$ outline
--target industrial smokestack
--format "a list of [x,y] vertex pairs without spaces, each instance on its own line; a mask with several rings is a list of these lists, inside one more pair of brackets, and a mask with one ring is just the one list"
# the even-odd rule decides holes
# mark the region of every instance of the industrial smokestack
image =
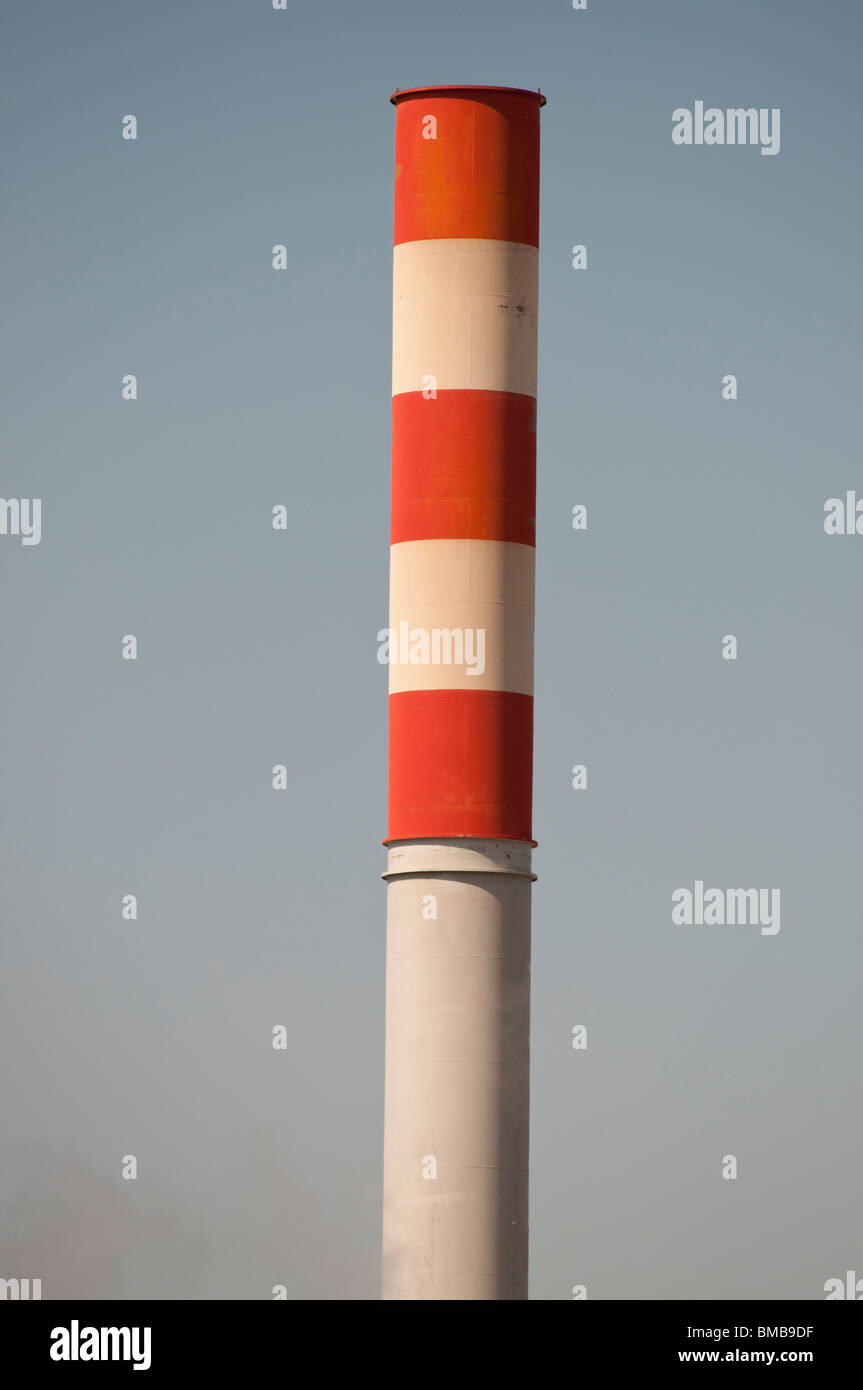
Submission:
[[392,478],[389,661],[389,777],[383,1298],[415,1300],[491,1300],[527,1298],[531,828],[532,795],[537,286],[540,93],[472,85],[396,91]]

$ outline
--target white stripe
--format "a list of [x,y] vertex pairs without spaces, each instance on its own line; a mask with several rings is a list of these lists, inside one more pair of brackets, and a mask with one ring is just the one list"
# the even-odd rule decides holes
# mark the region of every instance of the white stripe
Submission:
[[440,389],[474,389],[506,391],[535,396],[536,390],[538,250],[524,244],[476,238],[443,238],[402,243],[394,248],[393,355],[393,394],[422,390],[431,384]]

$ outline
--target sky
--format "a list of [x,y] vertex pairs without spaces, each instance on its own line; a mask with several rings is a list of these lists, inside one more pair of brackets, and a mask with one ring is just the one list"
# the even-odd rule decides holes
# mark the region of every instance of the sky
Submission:
[[[369,0],[272,8],[272,0],[49,0],[6,7],[2,21],[2,497],[42,499],[41,543],[0,534],[0,1277],[42,1278],[44,1298],[265,1298],[369,1300],[379,1297],[382,1162],[387,679],[375,638],[387,620],[394,89],[446,82],[543,88],[540,268],[531,1174],[531,1299],[593,1299],[824,1298],[824,1281],[861,1268],[860,919],[862,537],[825,535],[824,502],[863,487],[859,448],[860,318],[859,60],[863,13],[855,0],[591,0],[581,13],[567,0]],[[695,885],[781,890],[781,930],[673,924],[672,893]],[[781,148],[675,145],[671,113],[694,104],[781,110]],[[125,894],[138,897],[138,920],[122,919]],[[273,245],[287,246],[287,270],[272,269]],[[273,765],[287,767],[287,790],[272,790]],[[125,375],[137,376],[138,400],[121,398]],[[587,269],[572,269],[572,246],[587,247]],[[587,767],[587,789],[572,789],[573,765]],[[136,115],[138,139],[121,138],[125,115]]]

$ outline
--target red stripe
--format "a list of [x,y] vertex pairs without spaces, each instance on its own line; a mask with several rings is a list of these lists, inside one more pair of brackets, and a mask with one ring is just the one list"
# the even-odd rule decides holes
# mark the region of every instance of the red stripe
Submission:
[[441,390],[435,399],[425,399],[420,391],[393,396],[391,543],[429,539],[482,539],[535,544],[536,444],[536,402],[532,397],[510,393],[473,390]]
[[389,696],[389,840],[452,837],[506,838],[531,841],[533,698],[527,695],[501,692],[443,690],[399,693]]
[[[394,243],[437,238],[490,238],[538,246],[539,156],[539,97],[529,92],[485,91],[469,97],[431,92],[400,95],[396,109]],[[424,131],[433,129],[424,118],[432,116],[436,119],[436,139],[424,138]]]

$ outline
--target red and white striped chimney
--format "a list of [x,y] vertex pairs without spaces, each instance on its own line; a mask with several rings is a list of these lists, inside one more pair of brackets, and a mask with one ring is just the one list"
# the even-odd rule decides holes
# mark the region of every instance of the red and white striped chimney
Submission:
[[388,890],[383,1295],[385,1299],[524,1299],[527,1295],[531,824],[532,794],[537,292],[540,93],[496,87],[436,87],[398,91],[391,99],[396,106],[390,613]]

